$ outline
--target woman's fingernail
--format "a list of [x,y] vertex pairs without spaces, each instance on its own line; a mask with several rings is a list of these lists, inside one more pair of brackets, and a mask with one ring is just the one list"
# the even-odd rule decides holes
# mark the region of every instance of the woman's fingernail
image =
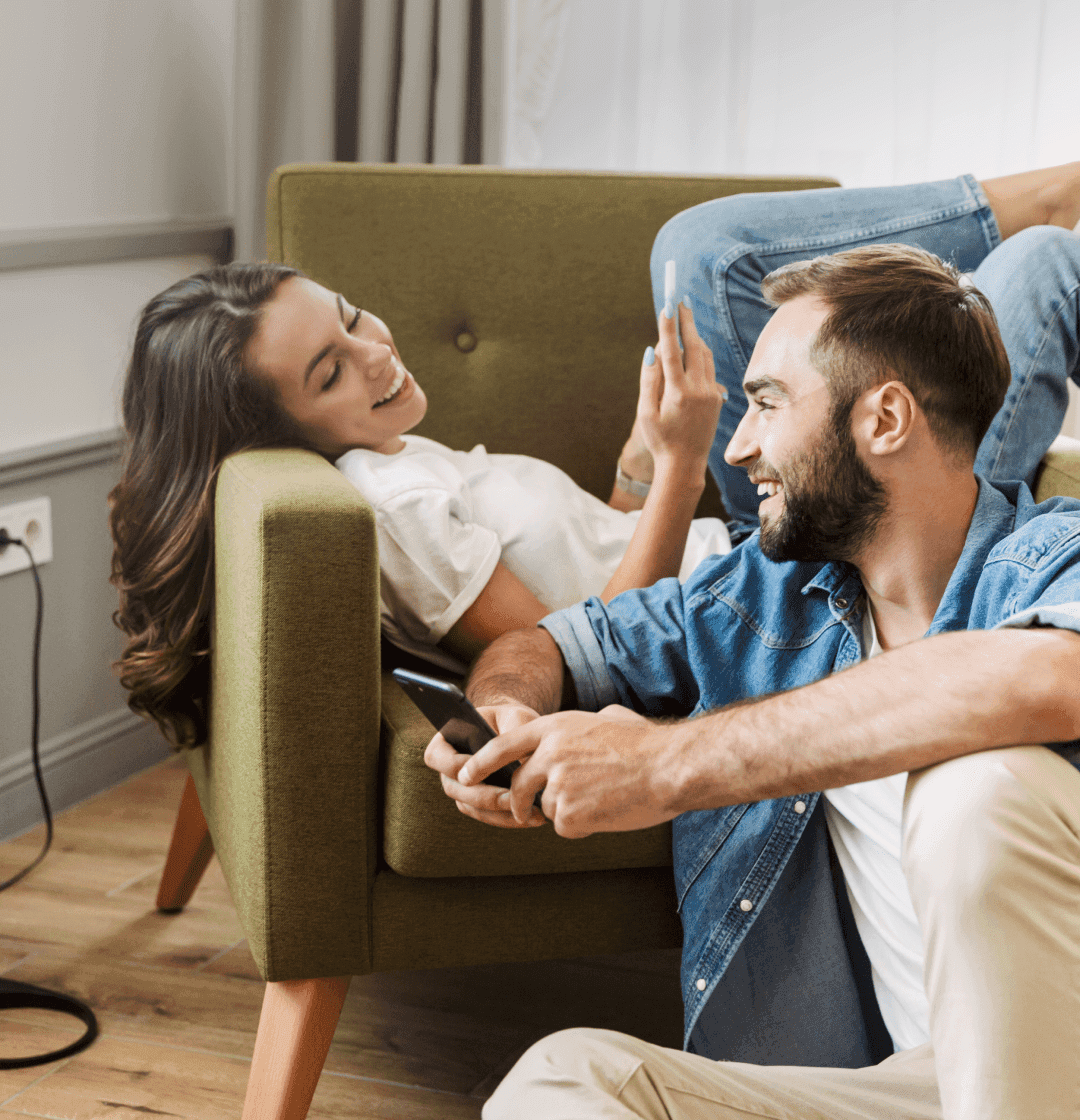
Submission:
[[690,300],[688,295],[684,295],[680,301],[683,306],[692,311]]
[[654,365],[655,361],[655,349],[650,345],[645,351],[644,360],[644,364],[650,367]]
[[726,402],[729,400],[730,395],[728,390],[725,386],[721,386],[722,399]]
[[668,299],[663,309],[663,314],[668,320],[674,318],[674,306],[671,299]]

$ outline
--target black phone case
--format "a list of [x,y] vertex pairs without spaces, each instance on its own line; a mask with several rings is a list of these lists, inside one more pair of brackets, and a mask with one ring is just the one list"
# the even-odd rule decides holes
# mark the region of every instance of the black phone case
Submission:
[[[495,733],[457,686],[450,682],[428,677],[405,670],[395,669],[392,674],[394,678],[429,721],[453,747],[464,753],[474,754],[487,742],[495,737]],[[499,769],[484,780],[488,783],[509,789],[513,772],[520,764],[516,761]]]

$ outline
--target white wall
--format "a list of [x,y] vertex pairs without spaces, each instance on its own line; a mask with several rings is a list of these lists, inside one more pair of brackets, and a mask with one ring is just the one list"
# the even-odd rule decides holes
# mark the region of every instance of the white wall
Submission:
[[[231,150],[232,89],[235,0],[1,0],[0,37],[5,61],[0,73],[0,232],[221,217],[232,213]],[[114,427],[117,389],[137,310],[160,289],[209,262],[198,257],[0,272],[0,453]]]

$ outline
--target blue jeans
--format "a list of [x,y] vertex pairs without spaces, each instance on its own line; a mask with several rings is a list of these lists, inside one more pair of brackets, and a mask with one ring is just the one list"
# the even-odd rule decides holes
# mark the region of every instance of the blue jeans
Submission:
[[689,295],[699,333],[713,352],[718,380],[728,388],[730,398],[723,408],[709,462],[730,519],[733,540],[739,541],[757,528],[759,498],[743,470],[725,464],[723,454],[747,406],[741,383],[754,345],[771,312],[761,295],[760,282],[767,273],[791,261],[838,252],[857,245],[898,242],[923,247],[973,275],[974,282],[993,305],[1011,365],[1012,381],[1005,402],[980,446],[974,470],[992,480],[1032,480],[1042,456],[1059,431],[1068,401],[1066,378],[1080,382],[1080,236],[1056,227],[1032,227],[1002,242],[993,214],[976,179],[966,175],[956,180],[897,187],[820,190],[736,195],[701,204],[673,217],[658,233],[652,252],[653,300],[662,307],[665,261],[677,260],[679,294]]

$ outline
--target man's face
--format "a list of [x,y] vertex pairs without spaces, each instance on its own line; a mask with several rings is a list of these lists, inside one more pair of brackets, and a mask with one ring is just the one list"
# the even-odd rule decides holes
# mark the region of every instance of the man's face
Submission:
[[814,296],[801,296],[780,306],[759,337],[743,382],[749,406],[724,455],[728,463],[744,467],[764,498],[759,507],[761,551],[771,560],[851,560],[872,536],[887,507],[885,490],[859,458],[851,431],[851,410],[855,400],[833,400],[824,379],[810,361],[810,348],[829,308]]

